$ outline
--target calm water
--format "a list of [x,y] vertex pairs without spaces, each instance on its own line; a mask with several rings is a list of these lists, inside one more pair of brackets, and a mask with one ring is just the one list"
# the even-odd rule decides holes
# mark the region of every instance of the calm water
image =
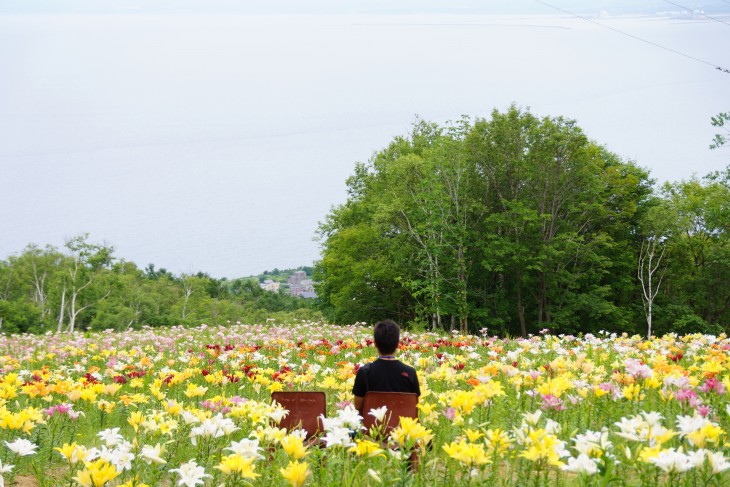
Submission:
[[[144,265],[151,262],[176,272],[207,271],[213,275],[232,277],[310,263],[319,255],[313,233],[332,205],[345,201],[345,181],[356,161],[364,161],[396,135],[406,133],[415,115],[441,122],[466,114],[480,116],[515,102],[539,114],[574,117],[590,137],[645,167],[660,181],[676,180],[724,168],[730,161],[730,151],[708,151],[713,132],[709,117],[730,107],[730,77],[704,65],[636,41],[581,20],[554,17],[392,16],[284,16],[94,15],[78,16],[4,15],[0,23],[0,259],[32,242],[62,245],[63,239],[85,231],[118,247],[117,255]],[[616,18],[601,20],[611,26],[723,66],[730,66],[730,29],[717,22]]]

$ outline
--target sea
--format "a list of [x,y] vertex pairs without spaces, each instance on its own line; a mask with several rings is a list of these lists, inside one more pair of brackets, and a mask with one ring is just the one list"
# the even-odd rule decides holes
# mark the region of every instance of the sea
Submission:
[[114,14],[0,14],[0,260],[21,251],[28,243],[61,247],[67,238],[88,232],[90,240],[115,246],[117,256],[144,266],[151,263],[175,272],[206,272],[213,276],[235,278],[273,269],[310,265],[319,258],[318,226],[334,206],[347,201],[346,180],[357,162],[364,162],[398,135],[406,135],[417,117],[444,124],[464,117],[479,118],[514,104],[541,116],[573,118],[591,139],[648,170],[658,186],[725,169],[730,163],[730,149],[708,150],[716,129],[710,125],[710,117],[730,106],[730,54],[730,17],[715,19],[686,15],[612,16],[603,12],[583,18],[567,15],[368,14],[227,15],[126,13]]

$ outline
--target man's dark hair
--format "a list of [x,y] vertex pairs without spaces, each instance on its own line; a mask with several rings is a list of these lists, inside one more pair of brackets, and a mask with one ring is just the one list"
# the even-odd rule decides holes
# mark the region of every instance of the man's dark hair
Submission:
[[397,349],[399,342],[400,329],[397,323],[390,319],[377,322],[374,328],[374,341],[377,348],[381,354],[386,355],[393,354]]

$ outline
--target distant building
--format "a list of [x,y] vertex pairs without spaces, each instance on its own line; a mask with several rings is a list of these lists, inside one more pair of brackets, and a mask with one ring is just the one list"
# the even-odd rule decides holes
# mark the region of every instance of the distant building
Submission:
[[297,271],[289,277],[288,280],[289,291],[292,296],[298,296],[307,299],[316,298],[316,293],[314,292],[313,281],[307,277],[306,271]]
[[307,280],[307,275],[305,271],[296,271],[295,273],[291,275],[288,279],[288,283],[290,286],[300,284],[303,280]]
[[261,289],[271,292],[279,292],[280,287],[280,283],[269,279],[268,279],[261,283],[260,284]]

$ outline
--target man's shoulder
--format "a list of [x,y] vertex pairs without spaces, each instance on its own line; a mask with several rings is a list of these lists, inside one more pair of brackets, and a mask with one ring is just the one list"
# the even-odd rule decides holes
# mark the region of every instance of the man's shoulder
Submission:
[[415,370],[412,366],[399,360],[398,363],[401,364],[402,367],[410,369]]
[[373,362],[369,362],[369,363],[363,365],[358,368],[357,373],[358,374],[365,374],[370,370],[372,363]]
[[396,361],[398,362],[395,362],[397,370],[401,372],[406,372],[409,374],[414,374],[416,373],[415,368],[407,364],[400,361]]
[[416,373],[416,369],[413,367],[407,364],[401,362],[404,368],[409,371],[415,373]]

